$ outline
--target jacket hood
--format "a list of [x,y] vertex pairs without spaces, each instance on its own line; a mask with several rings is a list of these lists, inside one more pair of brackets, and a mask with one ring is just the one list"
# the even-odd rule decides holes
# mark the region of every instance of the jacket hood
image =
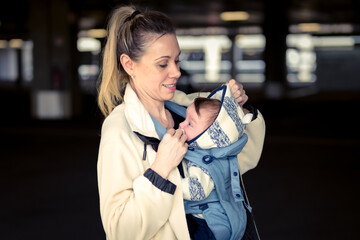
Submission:
[[252,114],[245,114],[241,107],[232,95],[230,89],[229,85],[224,85],[211,92],[208,96],[208,98],[212,98],[220,100],[221,104],[219,112],[217,117],[213,123],[203,132],[196,137],[187,143],[193,147],[205,149],[214,148],[225,147],[230,145],[235,142],[244,134],[245,126],[250,122],[252,118]]

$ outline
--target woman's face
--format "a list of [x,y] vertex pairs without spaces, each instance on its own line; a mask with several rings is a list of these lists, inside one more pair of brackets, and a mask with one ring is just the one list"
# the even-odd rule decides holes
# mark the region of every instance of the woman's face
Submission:
[[134,62],[134,71],[133,78],[131,83],[138,96],[142,102],[164,101],[172,99],[173,96],[176,89],[176,84],[178,79],[181,75],[179,68],[179,61],[180,49],[175,35],[171,34],[167,34],[160,37],[155,37],[149,44],[144,55],[142,57],[139,62]]

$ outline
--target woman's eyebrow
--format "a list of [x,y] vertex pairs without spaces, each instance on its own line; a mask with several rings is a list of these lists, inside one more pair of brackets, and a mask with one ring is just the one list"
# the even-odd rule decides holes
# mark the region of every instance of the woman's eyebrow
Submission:
[[156,61],[160,59],[164,58],[168,59],[172,57],[168,56],[162,56],[154,60]]
[[[158,57],[158,58],[154,60],[156,61],[160,59],[164,58],[168,59],[172,57],[169,56],[160,56],[162,57]],[[181,50],[177,56],[178,58],[180,56],[181,52]]]

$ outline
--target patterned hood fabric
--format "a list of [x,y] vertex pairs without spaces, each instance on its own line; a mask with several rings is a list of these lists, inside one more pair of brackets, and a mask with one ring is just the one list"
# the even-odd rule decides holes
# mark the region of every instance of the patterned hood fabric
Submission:
[[228,146],[237,141],[244,133],[245,128],[247,124],[251,121],[252,117],[252,113],[245,114],[240,106],[232,95],[230,89],[229,85],[223,85],[209,94],[208,98],[213,98],[217,99],[221,101],[221,105],[219,113],[217,117],[213,123],[202,133],[190,141],[188,142],[189,146],[196,148],[200,148],[204,149],[224,147]]

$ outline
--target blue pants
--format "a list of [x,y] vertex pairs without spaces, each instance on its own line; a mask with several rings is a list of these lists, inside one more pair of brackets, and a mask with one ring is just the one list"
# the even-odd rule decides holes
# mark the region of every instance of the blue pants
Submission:
[[[187,224],[189,229],[190,236],[192,240],[216,240],[216,239],[209,227],[204,219],[197,218],[191,215],[192,214],[187,214],[186,216],[187,220]],[[242,240],[259,240],[256,230],[256,227],[253,221],[253,217],[251,213],[250,213],[248,209],[246,209],[247,217],[247,223],[245,232],[243,238],[242,236]]]
[[186,217],[189,230],[190,236],[192,240],[216,240],[212,232],[208,226],[205,220],[195,217],[190,214],[187,214]]

